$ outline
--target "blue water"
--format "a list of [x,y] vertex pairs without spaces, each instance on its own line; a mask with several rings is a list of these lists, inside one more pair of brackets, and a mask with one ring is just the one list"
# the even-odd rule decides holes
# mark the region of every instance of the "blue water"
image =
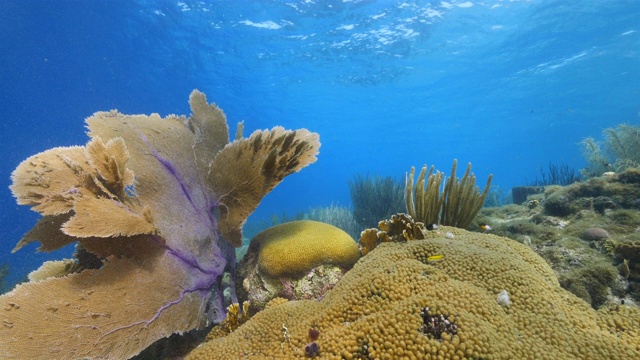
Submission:
[[142,1],[65,1],[4,0],[0,2],[0,208],[0,263],[10,263],[12,273],[6,282],[13,283],[47,259],[71,255],[71,247],[52,254],[35,253],[36,243],[10,255],[14,245],[39,217],[27,208],[17,206],[9,190],[11,171],[26,157],[56,146],[84,145],[87,141],[83,120],[96,111],[115,109],[127,114],[189,114],[188,95],[193,88],[199,89],[224,110],[233,129],[238,121],[245,120],[245,133],[278,125],[293,128],[305,127],[320,134],[322,144],[318,162],[289,177],[264,199],[251,221],[286,212],[290,214],[312,207],[334,204],[349,205],[348,179],[361,172],[401,178],[410,167],[428,164],[448,172],[455,157],[463,164],[470,161],[481,183],[492,172],[495,184],[505,190],[533,178],[550,163],[565,163],[577,170],[585,165],[577,143],[587,136],[601,137],[602,129],[625,122],[640,125],[640,0],[425,1]]

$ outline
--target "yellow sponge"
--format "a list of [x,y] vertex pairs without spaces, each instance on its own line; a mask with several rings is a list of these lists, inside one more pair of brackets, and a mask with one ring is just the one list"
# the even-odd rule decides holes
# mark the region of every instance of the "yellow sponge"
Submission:
[[351,267],[358,259],[360,255],[358,247],[354,240],[343,230],[325,223],[307,220],[289,222],[275,226],[260,233],[252,239],[249,251],[259,250],[258,265],[260,270],[272,277],[291,276],[299,275],[316,267],[323,264],[330,264],[345,267]]

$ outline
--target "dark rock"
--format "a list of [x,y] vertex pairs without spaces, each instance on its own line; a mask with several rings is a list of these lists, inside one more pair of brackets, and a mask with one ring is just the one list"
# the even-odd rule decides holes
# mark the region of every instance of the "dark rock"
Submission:
[[604,214],[606,209],[614,209],[618,207],[614,201],[611,198],[603,196],[600,196],[593,199],[593,210],[600,214]]
[[640,168],[630,168],[619,174],[618,173],[617,179],[619,182],[627,184],[640,184]]
[[536,186],[519,186],[512,188],[512,196],[514,204],[521,204],[526,201],[529,195],[544,193],[544,187]]
[[544,212],[549,215],[563,217],[570,215],[574,212],[574,210],[568,197],[564,195],[558,194],[556,193],[547,198],[544,203]]

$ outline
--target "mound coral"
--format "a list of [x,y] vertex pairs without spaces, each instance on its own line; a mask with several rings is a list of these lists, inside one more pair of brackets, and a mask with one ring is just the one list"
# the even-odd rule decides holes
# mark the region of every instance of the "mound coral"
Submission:
[[316,221],[303,220],[290,222],[275,226],[264,231],[254,237],[249,247],[248,254],[258,250],[258,265],[261,271],[274,277],[295,275],[307,271],[321,264],[330,264],[347,267],[351,267],[359,258],[358,250],[354,240],[345,232],[334,226]]
[[240,300],[249,300],[253,311],[262,309],[267,302],[275,297],[283,297],[289,299],[303,299],[320,298],[339,281],[345,270],[351,268],[361,255],[354,240],[345,232],[334,226],[317,221],[303,220],[290,222],[272,227],[256,235],[252,240],[246,255],[238,266],[238,292]]
[[581,235],[582,239],[589,241],[597,241],[609,238],[609,234],[608,233],[605,229],[599,228],[589,227],[591,228],[586,228]]
[[[187,359],[202,360],[239,358],[262,359],[285,359],[306,358],[309,329],[316,329],[319,335],[315,341],[318,358],[369,359],[431,358],[570,359],[640,358],[640,313],[636,308],[621,306],[596,311],[586,303],[560,287],[554,273],[544,261],[527,247],[515,241],[490,234],[472,233],[454,228],[444,227],[426,234],[427,239],[404,242],[384,242],[361,259],[321,301],[291,301],[265,309],[227,336],[205,343],[191,353]],[[498,296],[504,289],[508,292],[510,303],[508,307],[498,303]],[[428,261],[436,254],[442,255],[440,262]],[[455,238],[445,238],[446,231],[455,234]]]
[[[230,143],[226,118],[220,109],[207,103],[205,95],[195,90],[190,97],[192,116],[124,115],[116,111],[96,113],[86,120],[91,140],[84,146],[55,148],[33,156],[22,162],[12,174],[12,191],[19,204],[28,205],[44,216],[17,245],[16,250],[33,241],[41,242],[40,250],[49,251],[77,241],[79,254],[70,274],[61,274],[24,284],[0,298],[0,322],[0,355],[3,359],[78,358],[125,359],[137,354],[155,340],[221,321],[225,314],[222,273],[235,274],[235,246],[241,246],[241,226],[264,196],[286,176],[315,161],[319,146],[318,135],[305,129],[290,131],[279,127],[254,133],[247,139],[239,135]],[[231,301],[238,302],[231,287]]]

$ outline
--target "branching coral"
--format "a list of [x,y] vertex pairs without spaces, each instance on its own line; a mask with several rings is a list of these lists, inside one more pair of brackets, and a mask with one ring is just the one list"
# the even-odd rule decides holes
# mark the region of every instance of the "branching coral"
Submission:
[[232,303],[227,309],[227,314],[224,320],[218,325],[213,328],[206,337],[206,341],[225,336],[236,330],[241,325],[250,319],[250,304],[248,301],[244,301],[242,305],[242,311],[240,311],[240,303]]
[[[235,257],[233,246],[240,246],[242,224],[264,196],[286,176],[315,161],[319,146],[318,135],[305,130],[288,131],[280,127],[253,133],[248,139],[240,137],[229,144],[229,128],[221,109],[207,103],[205,95],[195,90],[190,97],[192,116],[124,115],[114,111],[96,113],[86,120],[91,140],[84,146],[55,148],[33,156],[22,162],[12,174],[12,191],[19,204],[28,205],[44,216],[18,244],[15,250],[33,241],[41,242],[40,250],[50,251],[77,241],[88,256],[79,257],[78,262],[98,262],[97,266],[79,266],[79,272],[25,284],[0,298],[1,318],[4,325],[0,330],[0,350],[3,358],[102,358],[123,359],[133,356],[157,339],[221,321],[225,314],[222,279],[223,272],[234,273]],[[230,300],[237,302],[233,285]]]
[[414,185],[415,168],[413,166],[406,181],[405,196],[407,211],[413,218],[425,224],[440,224],[464,228],[468,226],[480,210],[489,191],[492,175],[488,177],[487,183],[482,193],[479,192],[479,188],[475,186],[475,176],[471,172],[471,163],[469,163],[462,179],[456,178],[457,160],[454,160],[450,177],[447,180],[441,193],[441,185],[445,175],[440,172],[434,173],[434,166],[430,168],[428,176],[426,164],[422,169]]
[[381,220],[378,225],[378,229],[374,228],[367,229],[362,232],[359,242],[359,247],[362,255],[365,255],[372,251],[378,244],[385,242],[405,242],[409,240],[416,240],[425,239],[426,229],[423,223],[414,221],[409,215],[402,213],[392,215],[390,219],[386,220]]

